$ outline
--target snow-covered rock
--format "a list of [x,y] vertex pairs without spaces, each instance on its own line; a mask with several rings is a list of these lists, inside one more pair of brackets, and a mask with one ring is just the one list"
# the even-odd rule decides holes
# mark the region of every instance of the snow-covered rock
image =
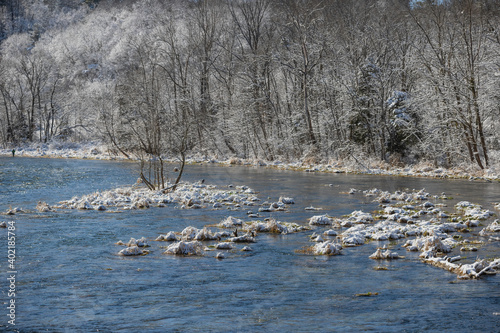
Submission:
[[338,235],[338,234],[335,230],[331,229],[324,231],[324,233],[323,233],[325,236],[334,237]]
[[147,251],[146,251],[142,249],[137,246],[131,246],[129,247],[128,247],[119,251],[119,255],[128,256],[134,256],[147,254]]
[[472,206],[474,207],[469,207],[465,209],[464,215],[473,219],[480,220],[485,220],[494,215],[494,213],[488,210],[483,210],[481,206]]
[[485,234],[489,232],[492,233],[500,232],[500,225],[499,220],[495,220],[489,225],[481,230],[479,234],[482,236],[487,235]]
[[434,235],[435,236],[419,237],[413,240],[408,240],[403,246],[409,251],[422,251],[420,257],[425,258],[434,257],[437,252],[443,253],[447,253],[451,252],[452,248],[456,242],[450,237],[443,240],[439,237]]
[[223,228],[230,228],[241,227],[243,223],[244,222],[240,219],[230,216],[229,216],[218,224],[218,227]]
[[309,228],[293,223],[276,221],[276,220],[271,218],[263,222],[261,221],[253,221],[248,223],[244,226],[244,230],[251,232],[252,231],[258,232],[273,233],[286,234],[298,232],[306,230],[309,230]]
[[289,197],[281,197],[279,198],[279,202],[280,202],[286,205],[295,204],[295,202],[293,198]]
[[379,248],[376,250],[377,251],[368,257],[371,259],[379,260],[382,259],[397,259],[402,258],[396,252],[392,252],[388,249],[385,249],[385,251],[381,251],[384,249]]
[[352,222],[355,223],[369,223],[374,221],[374,219],[371,213],[366,213],[362,211],[353,211],[348,217],[347,219]]
[[359,233],[349,233],[351,234],[343,235],[342,238],[342,242],[344,246],[350,247],[362,245],[365,243],[365,238],[363,234]]
[[330,218],[326,215],[316,215],[318,216],[314,216],[309,219],[309,224],[312,225],[331,225],[332,222]]
[[500,269],[500,259],[496,259],[491,262],[485,260],[477,259],[474,263],[468,264],[457,264],[453,263],[453,258],[445,257],[432,257],[424,259],[424,262],[431,264],[431,265],[445,269],[456,274],[459,279],[475,279],[479,278],[483,275],[489,275],[496,274]]
[[215,240],[221,237],[216,234],[213,234],[208,228],[204,227],[203,229],[199,229],[196,233],[194,237],[194,240],[200,241],[204,241]]
[[162,234],[157,237],[156,240],[157,241],[177,241],[179,240],[177,235],[173,232],[171,231],[165,235]]
[[82,210],[93,210],[93,205],[92,207],[91,203],[86,200],[83,200],[77,204],[76,208]]
[[182,230],[181,235],[182,240],[186,241],[190,241],[193,240],[200,230],[194,227],[190,226],[188,226]]
[[39,201],[37,204],[36,208],[39,212],[44,213],[42,212],[47,212],[52,211],[52,208],[45,202]]
[[140,239],[131,238],[128,243],[124,244],[127,245],[129,247],[137,246],[138,247],[145,247],[149,246],[145,237],[141,237]]
[[232,243],[225,242],[221,242],[223,243],[219,243],[215,245],[215,248],[219,250],[231,250],[233,248],[231,244]]
[[342,247],[340,244],[332,242],[319,242],[312,247],[312,253],[316,255],[336,255],[341,254]]
[[200,255],[202,254],[203,246],[201,242],[197,241],[178,241],[180,242],[173,243],[167,247],[166,251],[164,252],[165,254],[178,255]]
[[236,243],[251,243],[255,242],[255,238],[253,234],[251,233],[246,233],[244,234],[239,236],[231,237],[228,240],[228,241]]

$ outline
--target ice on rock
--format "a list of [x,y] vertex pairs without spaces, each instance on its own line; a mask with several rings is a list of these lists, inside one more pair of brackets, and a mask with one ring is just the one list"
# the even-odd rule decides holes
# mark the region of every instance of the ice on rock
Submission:
[[372,189],[363,191],[363,194],[367,197],[372,197],[378,195],[383,192],[379,189],[375,188]]
[[322,242],[326,241],[320,236],[322,235],[318,235],[314,234],[311,236],[311,240],[315,242]]
[[105,211],[107,209],[105,205],[101,204],[96,206],[95,205],[95,210],[101,211]]
[[399,230],[394,230],[390,231],[383,231],[377,232],[369,236],[373,240],[379,241],[392,240],[394,240],[399,239],[405,237]]
[[[60,202],[60,204],[72,208],[91,209],[90,205],[95,206],[102,205],[106,207],[114,206],[126,209],[148,208],[153,205],[158,206],[163,206],[166,204],[175,202],[180,204],[187,208],[203,208],[205,203],[214,205],[219,209],[224,201],[227,205],[250,204],[254,200],[259,200],[255,195],[251,196],[243,191],[236,193],[226,190],[219,190],[216,186],[182,183],[180,183],[175,192],[151,191],[144,188],[140,189],[131,187],[119,188],[110,191],[98,192],[88,195],[83,196],[80,198],[76,197],[70,200]],[[84,205],[86,201],[88,205]]]
[[150,207],[150,205],[151,201],[149,199],[145,198],[137,198],[137,200],[136,200],[132,203],[132,207],[134,208],[141,209],[145,209]]
[[479,234],[480,236],[484,236],[487,232],[496,233],[496,232],[500,232],[500,225],[499,220],[495,220],[489,225],[481,230]]
[[235,218],[235,217],[230,216],[225,219],[218,224],[218,227],[223,228],[230,228],[241,227],[243,223],[244,222],[240,219]]
[[445,219],[451,217],[446,213],[444,212],[439,209],[437,209],[433,211],[433,215],[434,214],[439,218]]
[[432,209],[436,206],[432,203],[433,202],[427,201],[420,206],[427,209]]
[[448,257],[436,257],[432,256],[427,258],[426,259],[425,257],[424,262],[432,265],[437,267],[445,269],[451,272],[458,273],[459,270],[461,266],[452,262]]
[[360,233],[354,233],[350,234],[344,235],[342,237],[342,242],[344,246],[351,247],[352,247],[365,244],[365,236]]
[[201,241],[215,240],[218,239],[218,235],[214,234],[208,229],[205,227],[202,229],[198,230],[195,236],[194,235],[194,240]]
[[79,202],[76,207],[77,209],[84,210],[93,210],[93,206],[86,200]]
[[159,235],[156,239],[156,241],[177,241],[179,240],[177,236],[174,232],[171,231],[165,235]]
[[145,237],[143,237],[139,239],[131,238],[128,243],[124,244],[127,245],[129,247],[137,246],[138,247],[145,247],[149,246]]
[[244,234],[239,236],[235,236],[228,239],[228,241],[235,243],[251,243],[255,242],[255,237],[254,232],[248,232]]
[[379,248],[376,250],[377,251],[368,257],[371,259],[377,260],[384,259],[397,259],[402,258],[396,252],[392,252],[388,249],[384,250],[386,251],[381,251],[384,249]]
[[52,208],[45,202],[39,201],[37,204],[36,208],[39,212],[44,213],[42,212],[47,212],[52,211]]
[[224,243],[220,243],[216,244],[215,248],[219,250],[231,250],[233,248],[231,244],[227,242],[222,242]]
[[191,226],[187,226],[181,233],[181,236],[182,240],[189,241],[193,240],[198,233],[199,231],[200,230],[196,228]]
[[322,208],[315,207],[311,206],[306,207],[304,208],[305,210],[314,211],[322,210]]
[[336,231],[332,229],[331,229],[324,231],[323,235],[324,234],[326,236],[333,237],[338,235]]
[[384,208],[384,213],[389,215],[396,214],[405,214],[406,212],[403,208],[399,208],[390,206],[388,206]]
[[312,225],[331,225],[331,221],[329,217],[326,215],[318,215],[311,217],[309,220],[309,224]]
[[271,218],[264,222],[258,221],[251,222],[245,225],[244,229],[248,231],[262,232],[271,233],[285,234],[298,232],[310,229],[294,223],[282,222],[277,221]]
[[295,204],[294,199],[289,197],[281,197],[279,198],[279,202],[280,202],[287,205],[294,204]]
[[272,202],[269,207],[263,207],[259,209],[259,211],[264,212],[283,211],[285,210],[285,204],[281,202]]
[[372,215],[373,214],[362,212],[364,211],[354,211],[349,215],[348,220],[354,223],[367,223],[375,221]]
[[475,206],[473,207],[469,207],[465,209],[464,215],[473,219],[481,220],[485,220],[489,218],[490,216],[494,215],[494,213],[488,210],[484,210],[479,206]]
[[477,206],[468,201],[461,201],[459,202],[454,206],[458,209],[463,209],[471,207],[473,207]]
[[142,249],[137,246],[132,246],[128,247],[119,251],[119,255],[128,256],[134,256],[147,254],[148,252]]
[[463,211],[464,216],[472,218],[472,219],[483,220],[487,219],[495,213],[492,212],[487,210],[483,210],[481,206],[467,201],[461,201],[454,206],[459,210]]
[[434,257],[437,252],[443,253],[447,253],[451,252],[453,246],[456,242],[450,237],[443,240],[440,237],[433,235],[434,236],[420,237],[413,240],[408,240],[403,246],[409,251],[422,251],[420,257],[425,258]]
[[459,279],[475,279],[479,278],[483,275],[489,275],[496,274],[500,269],[500,259],[496,259],[491,262],[484,260],[477,259],[474,263],[461,265],[453,263],[453,258],[445,257],[444,258],[438,257],[431,257],[424,260],[424,262],[431,264],[431,265],[445,269],[456,274]]
[[197,241],[180,241],[169,245],[164,253],[166,254],[177,255],[200,255],[202,254],[203,246],[201,242]]
[[500,270],[500,259],[496,259],[493,261],[488,263],[485,259],[481,260],[478,260],[472,264],[464,265],[461,266],[458,272],[458,278],[478,278],[484,274],[496,274],[496,272]]
[[312,250],[313,254],[318,255],[336,255],[341,254],[342,247],[340,244],[336,243],[329,241],[331,242],[320,242],[316,244],[312,247]]

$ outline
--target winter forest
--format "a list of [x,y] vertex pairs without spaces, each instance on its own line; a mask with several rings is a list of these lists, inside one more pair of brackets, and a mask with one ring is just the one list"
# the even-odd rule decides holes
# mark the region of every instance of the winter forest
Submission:
[[393,165],[407,165],[426,161],[440,167],[471,166],[484,170],[500,163],[500,0],[354,0],[174,0],[170,1],[150,0],[0,0],[0,144],[4,147],[34,143],[103,141],[117,154],[161,157],[191,154],[243,159],[327,161],[333,159],[375,159]]

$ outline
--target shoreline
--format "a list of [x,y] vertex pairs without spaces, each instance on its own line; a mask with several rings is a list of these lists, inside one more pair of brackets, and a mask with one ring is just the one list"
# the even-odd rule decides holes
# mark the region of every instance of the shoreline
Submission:
[[[271,161],[265,161],[257,159],[252,160],[233,157],[227,159],[209,158],[194,154],[186,159],[186,164],[218,164],[222,166],[230,166],[235,165],[270,168],[274,169],[305,172],[360,174],[370,175],[446,179],[464,179],[474,181],[500,182],[500,172],[493,168],[483,170],[475,169],[470,165],[463,168],[457,167],[450,169],[435,167],[425,161],[415,165],[409,165],[396,167],[380,161],[371,160],[365,161],[366,165],[362,165],[355,161],[344,161],[332,160],[328,163],[311,164],[300,160],[293,162]],[[74,144],[67,147],[60,145],[42,144],[34,147],[23,147],[16,149],[15,157],[44,158],[76,159],[121,161],[139,161],[137,159],[111,154],[107,146],[103,144],[87,143],[89,144]],[[12,149],[0,149],[0,157],[12,157]],[[177,159],[167,158],[166,163],[175,163]]]

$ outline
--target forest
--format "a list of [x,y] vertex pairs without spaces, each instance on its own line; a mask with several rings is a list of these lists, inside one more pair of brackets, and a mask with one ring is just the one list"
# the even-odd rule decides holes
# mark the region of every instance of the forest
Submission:
[[122,0],[0,0],[0,146],[7,147],[28,144],[98,140],[107,144],[117,154],[153,157],[157,159],[194,154],[210,157],[314,162],[355,158],[361,160],[369,158],[399,166],[427,161],[439,167],[472,166],[478,170],[500,165],[500,0],[495,0],[273,0]]

